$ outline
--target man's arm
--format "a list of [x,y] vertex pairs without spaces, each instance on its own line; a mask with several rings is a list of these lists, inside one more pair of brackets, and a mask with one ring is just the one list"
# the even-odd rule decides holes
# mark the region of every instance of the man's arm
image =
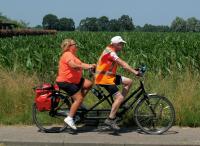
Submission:
[[138,71],[129,66],[126,62],[119,58],[114,61],[117,63],[126,70],[130,72],[135,74],[136,75],[140,74],[139,73]]

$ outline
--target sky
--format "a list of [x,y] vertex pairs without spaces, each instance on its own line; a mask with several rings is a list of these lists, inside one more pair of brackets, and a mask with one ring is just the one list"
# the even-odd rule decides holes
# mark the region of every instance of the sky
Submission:
[[177,16],[182,18],[186,20],[190,17],[195,17],[200,20],[200,0],[0,0],[0,13],[1,13],[9,18],[16,20],[23,20],[31,26],[42,25],[42,21],[43,17],[47,14],[53,14],[60,18],[64,17],[71,18],[75,21],[75,25],[78,26],[81,19],[85,19],[87,17],[94,17],[98,18],[102,16],[106,16],[110,19],[117,19],[124,15],[128,15],[132,18],[134,25],[138,25],[142,26],[146,23],[156,25],[171,25],[171,23]]

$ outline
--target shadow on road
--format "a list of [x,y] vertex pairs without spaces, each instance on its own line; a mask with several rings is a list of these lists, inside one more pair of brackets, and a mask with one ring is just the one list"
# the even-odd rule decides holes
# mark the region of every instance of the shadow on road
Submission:
[[[107,134],[115,136],[121,136],[121,134],[125,133],[136,132],[140,134],[146,135],[150,135],[142,131],[137,127],[125,127],[125,128],[123,127],[119,130],[116,131],[107,126],[101,126],[97,127],[93,126],[81,126],[83,127],[79,127],[78,130],[73,130],[69,128],[65,129],[66,130],[61,133],[69,133],[67,134],[77,135],[81,133],[96,132],[99,134]],[[168,131],[160,135],[165,135],[178,134],[178,132],[173,130],[168,130]],[[50,130],[53,130],[46,133],[59,133],[59,129],[56,127],[55,127]],[[43,132],[39,130],[38,130],[38,132]]]

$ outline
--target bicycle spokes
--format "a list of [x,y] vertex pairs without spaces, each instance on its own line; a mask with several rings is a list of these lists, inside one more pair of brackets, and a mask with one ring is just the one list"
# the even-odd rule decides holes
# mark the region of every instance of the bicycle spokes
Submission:
[[169,101],[166,98],[158,96],[151,96],[151,97],[147,99],[140,102],[136,108],[135,114],[135,118],[136,122],[141,129],[148,133],[158,134],[162,133],[171,127],[174,121],[175,115],[174,115],[175,113],[173,107]]

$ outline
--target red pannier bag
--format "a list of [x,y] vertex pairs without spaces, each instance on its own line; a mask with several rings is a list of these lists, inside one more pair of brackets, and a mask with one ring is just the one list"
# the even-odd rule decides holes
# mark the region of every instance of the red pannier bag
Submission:
[[46,83],[42,84],[42,85],[35,88],[35,94],[36,92],[35,100],[36,106],[39,111],[50,111],[52,106],[52,99],[51,101],[52,97],[51,99],[52,92],[54,88],[55,87],[51,84],[49,83]]

